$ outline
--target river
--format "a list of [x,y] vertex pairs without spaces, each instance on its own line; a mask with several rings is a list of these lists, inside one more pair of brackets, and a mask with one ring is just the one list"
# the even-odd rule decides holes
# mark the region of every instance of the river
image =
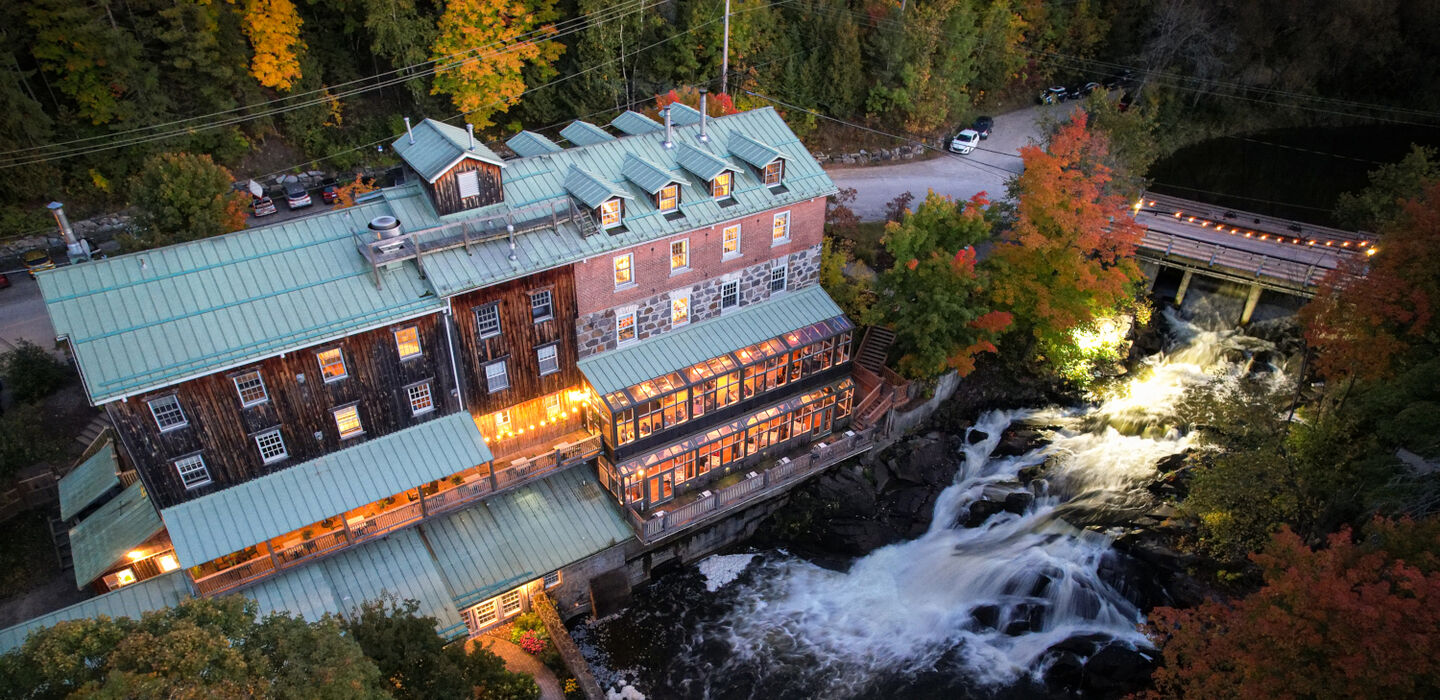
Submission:
[[[1112,548],[1113,523],[1155,505],[1145,487],[1155,479],[1157,461],[1188,449],[1190,439],[1176,430],[1170,408],[1186,388],[1218,375],[1238,376],[1249,369],[1244,351],[1266,348],[1266,343],[1232,331],[1204,331],[1174,319],[1172,348],[1149,358],[1105,399],[1072,409],[1040,408],[983,414],[968,432],[954,480],[938,497],[930,530],[916,539],[877,549],[838,572],[776,550],[724,555],[665,575],[638,592],[627,610],[610,619],[579,625],[574,631],[603,684],[629,683],[651,698],[793,698],[1028,697],[1074,691],[1044,681],[1063,648],[1087,657],[1110,645],[1145,656],[1153,652],[1142,632],[1144,605],[1130,579],[1132,567]],[[1017,456],[992,456],[1006,428],[1021,424],[1043,428],[1048,440],[1042,446]],[[963,527],[975,502],[1023,492],[1034,499],[1019,512],[999,512],[976,527]],[[1022,484],[1020,470],[1045,464],[1039,479]]]

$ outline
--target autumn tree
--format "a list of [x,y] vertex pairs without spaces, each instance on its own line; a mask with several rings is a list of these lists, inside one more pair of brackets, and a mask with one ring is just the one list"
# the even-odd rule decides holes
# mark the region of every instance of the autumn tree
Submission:
[[262,86],[288,92],[301,76],[300,54],[307,48],[300,36],[302,21],[292,0],[244,0],[242,30],[252,45],[251,74]]
[[333,208],[340,209],[354,206],[358,197],[377,190],[373,179],[362,179],[362,175],[356,174],[354,180],[345,184],[338,186],[336,191],[337,199]]
[[1336,201],[1335,215],[1342,225],[1361,230],[1378,231],[1402,218],[1404,202],[1421,198],[1429,188],[1440,181],[1440,155],[1435,148],[1412,144],[1411,149],[1399,162],[1383,164],[1368,174],[1368,185],[1359,191],[1342,193]]
[[138,230],[128,246],[134,248],[146,248],[199,239],[241,229],[245,226],[248,196],[232,189],[234,179],[228,170],[214,163],[209,156],[184,153],[165,153],[150,158],[131,186],[132,199],[138,210]]
[[528,66],[534,69],[536,77],[547,78],[554,72],[550,67],[565,49],[563,45],[547,38],[555,33],[553,25],[547,24],[556,18],[553,0],[517,0],[510,2],[495,0],[449,0],[439,22],[439,35],[430,49],[437,68],[431,93],[449,95],[453,103],[480,129],[493,125],[492,117],[516,105],[525,89],[523,70]]
[[1440,696],[1440,657],[1433,653],[1440,644],[1440,577],[1434,552],[1440,551],[1440,530],[1432,522],[1378,524],[1363,544],[1352,543],[1348,528],[1330,537],[1326,548],[1313,550],[1287,528],[1276,535],[1263,553],[1252,556],[1264,574],[1264,586],[1254,593],[1230,602],[1209,601],[1191,609],[1158,608],[1151,614],[1152,638],[1161,646],[1165,664],[1155,671],[1152,698],[1426,698]]

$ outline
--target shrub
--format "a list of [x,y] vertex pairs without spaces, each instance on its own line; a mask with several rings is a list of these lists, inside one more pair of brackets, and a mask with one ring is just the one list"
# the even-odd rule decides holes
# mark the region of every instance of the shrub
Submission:
[[533,655],[538,655],[546,649],[547,643],[535,630],[521,632],[518,643],[523,650]]
[[510,635],[510,642],[520,644],[521,636],[526,632],[535,632],[541,640],[549,639],[543,621],[538,614],[530,612],[518,616],[512,624]]
[[11,350],[0,355],[0,374],[4,375],[17,402],[33,402],[48,396],[67,384],[73,375],[69,366],[35,344],[22,340]]

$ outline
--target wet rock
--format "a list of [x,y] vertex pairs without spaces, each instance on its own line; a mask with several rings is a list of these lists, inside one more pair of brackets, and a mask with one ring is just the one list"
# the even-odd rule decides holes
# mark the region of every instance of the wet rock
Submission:
[[1187,458],[1187,452],[1182,452],[1161,458],[1156,464],[1157,471],[1162,474],[1169,474],[1180,470],[1185,467]]
[[964,518],[962,526],[968,528],[978,527],[992,516],[1005,510],[1003,502],[987,500],[977,500],[969,506],[968,513]]
[[1034,501],[1034,497],[1029,491],[1020,491],[1011,493],[1004,498],[1003,505],[1003,510],[1019,515],[1023,515]]
[[1004,633],[1008,636],[1016,636],[1030,632],[1042,630],[1046,606],[1036,603],[1025,603],[1016,606],[1012,609],[1009,622],[1005,626]]
[[967,440],[969,444],[977,444],[982,442],[990,437],[989,433],[976,429],[972,429],[967,436]]
[[977,625],[983,628],[994,629],[998,627],[1000,610],[998,606],[994,605],[982,605],[973,609],[971,614],[972,618]]
[[1132,690],[1146,683],[1154,666],[1154,660],[1148,655],[1119,643],[1107,645],[1084,662],[1083,680],[1081,686],[1084,690],[1105,695],[1120,693]]
[[1041,476],[1044,473],[1045,465],[1037,465],[1023,468],[1017,472],[1017,478],[1021,484],[1029,484]]
[[1101,645],[1107,644],[1114,639],[1108,635],[1102,634],[1087,634],[1071,637],[1051,647],[1050,653],[1069,653],[1080,657],[1087,658],[1095,654]]
[[1101,609],[1101,601],[1099,595],[1087,588],[1081,588],[1072,595],[1070,604],[1072,608],[1071,612],[1075,615],[1084,619],[1090,620],[1098,617]]
[[1010,431],[1003,435],[992,454],[997,457],[1016,456],[1025,454],[1042,445],[1047,441],[1039,429],[1022,427]]
[[1077,688],[1084,680],[1084,661],[1079,655],[1065,650],[1054,655],[1053,661],[1051,661],[1044,678],[1046,686],[1052,689],[1064,689]]

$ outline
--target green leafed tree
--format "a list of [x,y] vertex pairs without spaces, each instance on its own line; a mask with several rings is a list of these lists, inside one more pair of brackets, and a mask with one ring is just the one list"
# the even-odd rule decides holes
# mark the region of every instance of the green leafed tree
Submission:
[[[402,75],[410,75],[422,69],[409,67],[423,65],[429,57],[429,50],[438,32],[435,16],[418,6],[416,0],[363,0],[362,7],[364,26],[372,38],[371,50],[402,70]],[[404,84],[416,101],[423,101],[429,91],[430,81],[416,76]]]
[[214,163],[209,156],[184,153],[165,153],[151,157],[131,185],[131,198],[138,210],[138,232],[128,246],[134,248],[145,248],[200,239],[244,228],[248,195],[237,192],[232,188],[233,178],[227,169]]
[[144,48],[135,35],[119,26],[109,2],[77,3],[66,0],[36,0],[29,10],[28,25],[33,32],[32,55],[55,88],[68,99],[78,115],[92,124],[135,123],[162,110],[165,97],[158,89],[158,77],[154,66],[145,60]]
[[1440,156],[1433,147],[1412,145],[1411,149],[1399,162],[1383,165],[1369,173],[1369,184],[1361,191],[1342,193],[1336,203],[1336,218],[1345,226],[1368,231],[1378,231],[1402,218],[1404,202],[1420,198],[1430,186],[1440,182]]

